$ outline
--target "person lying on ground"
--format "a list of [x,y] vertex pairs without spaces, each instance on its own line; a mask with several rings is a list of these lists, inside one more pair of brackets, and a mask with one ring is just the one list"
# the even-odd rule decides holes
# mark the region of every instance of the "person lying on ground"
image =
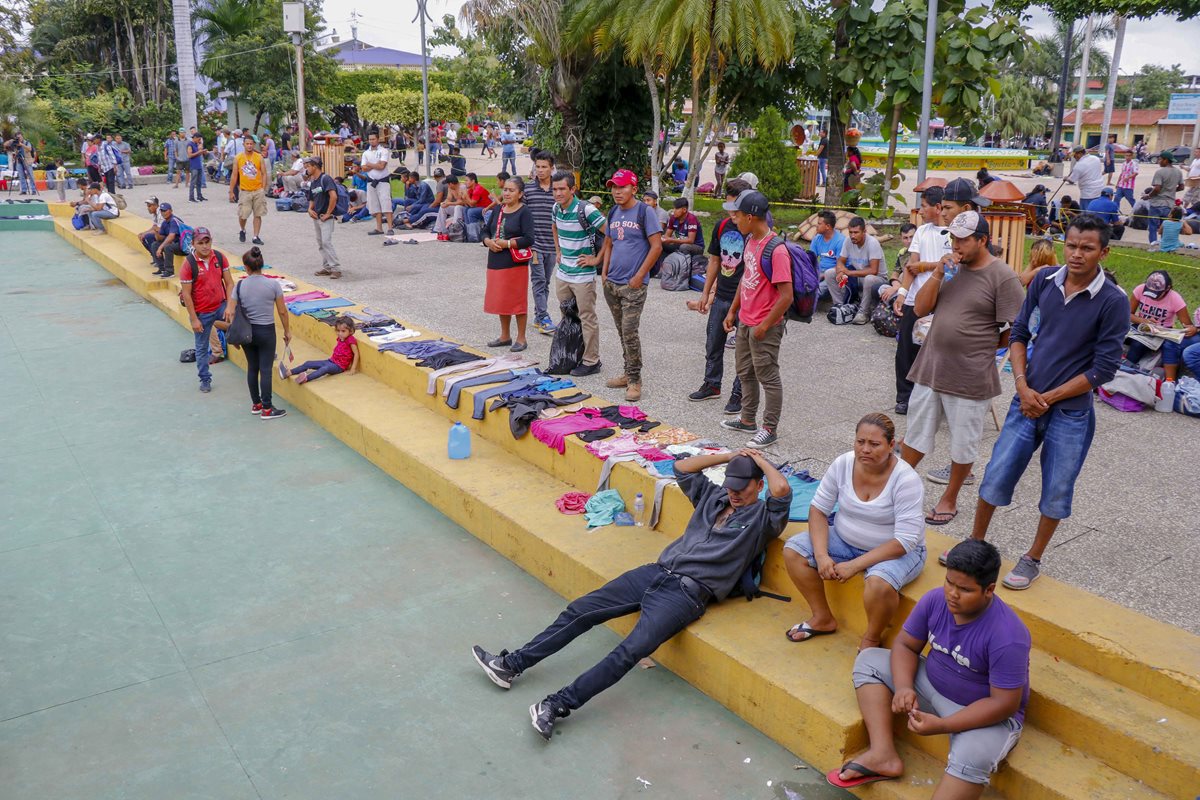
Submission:
[[[735,452],[697,456],[674,462],[674,476],[695,509],[683,535],[664,549],[657,562],[633,568],[598,589],[571,602],[551,625],[518,651],[493,654],[476,645],[472,654],[492,682],[505,689],[532,666],[567,646],[572,640],[599,624],[640,611],[640,616],[630,634],[604,659],[568,685],[528,708],[534,729],[549,742],[556,722],[620,680],[643,658],[650,656],[658,647],[705,614],[707,606],[726,598],[738,585],[743,574],[787,525],[792,493],[787,480],[758,450],[745,449]],[[701,471],[722,464],[726,465],[724,487],[715,486]],[[759,497],[765,480],[768,490],[765,500]]]

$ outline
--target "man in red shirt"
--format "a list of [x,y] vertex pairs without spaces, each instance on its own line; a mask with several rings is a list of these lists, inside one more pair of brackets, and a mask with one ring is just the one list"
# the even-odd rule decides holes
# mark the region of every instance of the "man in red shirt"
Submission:
[[[722,421],[722,426],[731,430],[754,434],[748,446],[754,448],[768,447],[778,442],[777,429],[782,407],[783,393],[779,362],[779,349],[785,326],[785,314],[793,301],[791,259],[782,237],[773,234],[767,222],[768,200],[762,193],[746,189],[734,200],[723,205],[745,238],[743,255],[744,269],[738,291],[724,321],[724,328],[727,333],[735,331],[735,319],[741,323],[736,329],[736,369],[742,385],[742,406],[740,418]],[[765,397],[765,403],[762,428],[756,426],[760,386]]]
[[479,184],[476,173],[471,172],[466,174],[464,178],[466,189],[466,202],[465,219],[466,223],[475,222],[483,225],[484,214],[494,203],[488,190]]
[[195,352],[201,392],[211,392],[210,355],[210,334],[215,323],[220,319],[231,323],[234,309],[225,305],[233,286],[227,256],[213,249],[210,230],[202,227],[196,229],[193,235],[193,251],[187,257],[180,271],[181,295],[195,335]]

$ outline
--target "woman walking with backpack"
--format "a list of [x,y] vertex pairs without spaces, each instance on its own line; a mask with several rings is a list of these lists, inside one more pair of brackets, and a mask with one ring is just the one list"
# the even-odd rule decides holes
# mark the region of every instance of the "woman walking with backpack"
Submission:
[[242,260],[248,276],[239,281],[230,296],[235,316],[239,308],[244,313],[250,325],[252,336],[250,343],[241,345],[247,361],[247,384],[252,403],[250,413],[265,419],[273,419],[286,415],[286,410],[273,407],[272,374],[277,342],[275,323],[276,311],[283,324],[285,345],[291,342],[290,316],[285,305],[281,286],[278,281],[263,275],[264,260],[259,247],[255,246],[243,254]]

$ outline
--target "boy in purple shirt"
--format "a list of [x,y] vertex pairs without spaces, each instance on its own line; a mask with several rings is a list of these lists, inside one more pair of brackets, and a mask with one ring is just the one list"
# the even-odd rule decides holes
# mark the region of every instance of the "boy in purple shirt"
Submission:
[[[995,547],[985,541],[970,539],[955,546],[948,555],[945,587],[925,593],[908,617],[891,650],[869,647],[858,654],[853,671],[853,681],[869,739],[869,749],[826,775],[830,784],[846,788],[900,777],[904,766],[894,745],[893,714],[907,714],[907,729],[919,735],[950,734],[948,767],[932,796],[937,800],[974,800],[981,797],[991,775],[1020,738],[1029,691],[1030,632],[1017,616],[994,592],[1002,559]],[[928,643],[929,656],[920,656]]]

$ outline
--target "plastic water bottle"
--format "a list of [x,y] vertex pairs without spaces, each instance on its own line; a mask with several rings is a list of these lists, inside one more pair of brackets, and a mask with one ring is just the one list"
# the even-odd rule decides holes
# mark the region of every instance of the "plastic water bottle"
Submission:
[[471,453],[471,438],[469,429],[460,422],[455,422],[449,432],[448,443],[448,454],[450,459],[465,459],[469,457]]
[[636,494],[634,502],[634,516],[636,523],[636,525],[640,527],[645,525],[645,502],[643,494],[639,492]]
[[1161,397],[1155,402],[1154,409],[1161,412],[1170,412],[1174,410],[1174,402],[1176,391],[1176,383],[1169,381],[1163,381],[1160,386]]

